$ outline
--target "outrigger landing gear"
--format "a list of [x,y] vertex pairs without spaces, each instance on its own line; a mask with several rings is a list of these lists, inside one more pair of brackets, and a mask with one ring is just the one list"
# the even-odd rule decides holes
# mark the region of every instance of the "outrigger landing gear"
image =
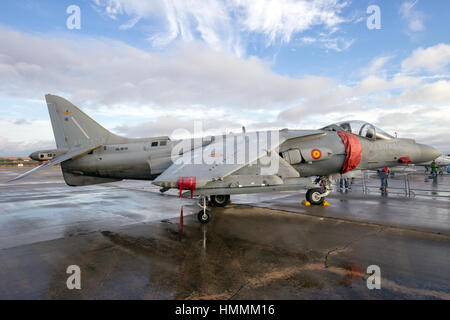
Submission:
[[319,188],[308,189],[307,193],[306,194],[306,200],[310,202],[313,205],[320,205],[324,203],[325,197],[331,193],[332,189],[332,185],[330,180],[329,177],[324,176],[317,178],[316,182],[320,182],[321,187]]
[[205,224],[209,222],[210,220],[210,210],[207,209],[207,201],[206,196],[201,196],[199,203],[203,208],[203,209],[199,211],[197,216],[200,223]]

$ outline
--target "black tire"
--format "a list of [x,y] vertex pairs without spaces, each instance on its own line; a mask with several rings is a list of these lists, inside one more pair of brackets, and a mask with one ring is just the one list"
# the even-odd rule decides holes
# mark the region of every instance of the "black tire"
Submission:
[[211,195],[210,200],[211,200],[211,204],[215,207],[224,207],[229,203],[230,199],[230,195]]
[[309,189],[306,194],[306,200],[310,202],[313,205],[320,205],[324,202],[325,198],[326,197],[319,197],[317,196],[325,192],[320,188],[315,188],[313,189]]
[[211,217],[210,212],[207,208],[204,216],[204,211],[203,209],[198,212],[198,216],[197,216],[200,223],[205,224],[209,222]]

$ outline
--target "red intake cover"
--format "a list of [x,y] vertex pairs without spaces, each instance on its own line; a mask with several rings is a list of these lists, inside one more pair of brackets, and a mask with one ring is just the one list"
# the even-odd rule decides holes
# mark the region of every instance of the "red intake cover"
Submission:
[[340,131],[338,133],[344,143],[346,151],[346,158],[344,162],[343,166],[341,170],[341,174],[348,172],[356,168],[361,161],[362,153],[362,148],[358,138],[354,135],[346,132]]

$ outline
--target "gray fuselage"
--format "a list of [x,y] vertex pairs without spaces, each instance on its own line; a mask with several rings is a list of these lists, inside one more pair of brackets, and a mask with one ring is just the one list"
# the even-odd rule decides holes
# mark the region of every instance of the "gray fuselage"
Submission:
[[[62,164],[64,171],[75,175],[97,177],[120,180],[125,179],[153,180],[172,164],[172,148],[182,140],[170,140],[162,138],[151,138],[134,141],[130,139],[130,143],[105,145],[81,157],[67,161]],[[321,161],[309,161],[303,157],[299,163],[290,163],[299,173],[301,177],[316,176],[323,176],[340,172],[346,157],[346,151],[343,142],[335,131],[325,131],[326,135],[319,137],[291,139],[283,143],[279,148],[279,152],[282,157],[285,152],[291,150],[299,150],[303,154],[302,150],[308,150],[315,148],[326,151],[329,155],[324,157]],[[407,139],[373,140],[358,136],[362,149],[362,157],[357,169],[375,169],[380,167],[401,165],[398,160],[402,157],[409,157],[414,164],[430,160],[430,152],[434,152],[434,149]],[[225,137],[218,135],[215,139]]]

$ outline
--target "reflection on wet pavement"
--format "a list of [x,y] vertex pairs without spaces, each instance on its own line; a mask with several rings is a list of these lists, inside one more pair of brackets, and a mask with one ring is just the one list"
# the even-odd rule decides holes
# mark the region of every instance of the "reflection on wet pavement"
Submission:
[[[233,205],[224,209],[213,208],[212,222],[201,226],[191,214],[199,210],[193,200],[183,200],[185,211],[183,234],[179,233],[180,200],[173,194],[161,194],[147,182],[128,181],[100,186],[70,188],[61,183],[57,168],[53,168],[53,174],[39,177],[32,183],[1,187],[0,201],[2,208],[0,215],[0,298],[63,299],[306,299],[314,298],[355,299],[390,299],[405,298],[450,299],[450,224],[448,220],[448,202],[416,199],[381,198],[371,194],[364,196],[356,192],[332,195],[329,207],[301,207],[302,193],[282,193],[233,197]],[[73,264],[80,266],[82,273],[82,290],[68,290],[66,268]],[[369,265],[378,265],[382,273],[382,290],[369,290],[366,285],[368,275],[366,271]]]

